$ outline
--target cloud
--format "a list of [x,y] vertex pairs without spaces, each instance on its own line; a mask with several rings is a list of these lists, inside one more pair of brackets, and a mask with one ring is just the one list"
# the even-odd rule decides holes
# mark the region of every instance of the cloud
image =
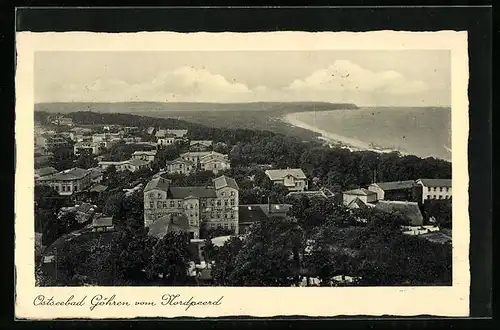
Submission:
[[260,101],[325,101],[329,102],[378,103],[382,100],[388,100],[386,96],[401,97],[419,97],[430,89],[425,82],[417,80],[412,80],[395,71],[388,71],[376,72],[369,70],[347,60],[338,60],[326,68],[313,72],[306,76],[292,81],[282,87],[276,87],[272,88],[263,84],[251,87],[240,81],[230,80],[223,76],[205,69],[186,66],[180,67],[170,71],[160,72],[154,77],[135,83],[128,82],[124,79],[112,78],[101,78],[85,83],[70,82],[65,84],[46,86],[39,94],[50,101],[111,102],[143,101],[172,102],[237,102]]
[[391,94],[405,94],[420,93],[428,90],[428,86],[422,81],[413,81],[406,78],[398,72],[394,71],[373,72],[349,61],[345,60],[338,60],[326,68],[316,71],[304,78],[294,80],[286,89],[298,92],[303,91],[334,92],[384,93]]

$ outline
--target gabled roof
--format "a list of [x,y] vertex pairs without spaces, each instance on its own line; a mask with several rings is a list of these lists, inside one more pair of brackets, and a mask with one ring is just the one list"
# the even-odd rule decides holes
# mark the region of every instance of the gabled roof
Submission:
[[148,127],[147,132],[147,134],[152,134],[154,132],[155,128],[153,127]]
[[47,180],[54,180],[67,181],[81,179],[90,174],[90,171],[80,168],[74,168],[66,170],[65,170],[55,174],[48,176],[40,178],[40,180],[44,181]]
[[275,169],[273,170],[266,170],[265,173],[271,180],[278,180],[283,179],[287,176],[291,175],[297,179],[306,179],[306,176],[302,170],[303,169]]
[[407,180],[405,181],[381,182],[374,183],[371,185],[380,187],[381,189],[385,191],[392,190],[406,189],[410,189],[416,186],[416,182],[412,180]]
[[350,202],[347,206],[349,208],[353,208],[366,209],[370,207],[366,204],[358,198],[356,198]]
[[213,198],[217,197],[214,187],[169,187],[170,197],[176,199],[183,199],[190,196],[193,196],[197,198]]
[[53,174],[58,172],[55,168],[51,167],[45,167],[38,169],[34,172],[41,177]]
[[156,137],[158,138],[165,137],[166,135],[166,130],[164,129],[159,129],[155,134]]
[[151,155],[153,156],[157,154],[157,150],[150,150],[148,151],[136,151],[131,155]]
[[191,151],[189,152],[183,153],[179,156],[182,158],[187,157],[198,157],[200,158],[210,154],[212,152],[206,151]]
[[136,166],[143,166],[149,164],[149,163],[150,162],[139,159],[131,159],[127,162],[131,165]]
[[194,165],[194,163],[190,161],[186,160],[183,159],[179,157],[180,158],[177,158],[171,161],[167,161],[166,163],[167,165],[181,163],[188,165]]
[[106,191],[108,187],[104,185],[102,185],[98,184],[94,186],[88,191],[93,192],[101,192]]
[[212,151],[207,154],[200,157],[200,162],[205,163],[203,162],[208,162],[214,159],[226,161],[228,161],[228,155],[223,154],[216,152]]
[[358,188],[360,189],[355,189],[343,192],[343,194],[354,195],[361,196],[365,196],[376,195],[376,193],[367,189],[363,188]]
[[151,190],[156,189],[164,191],[168,191],[170,184],[171,181],[160,176],[157,176],[148,182],[144,190],[144,192]]
[[95,211],[96,206],[88,203],[82,203],[82,204],[76,207],[75,210],[75,211],[85,213],[89,213]]
[[212,141],[210,140],[191,140],[190,142],[190,146],[196,145],[198,144],[208,147],[212,145]]
[[391,201],[385,201],[381,200],[375,204],[375,208],[379,209],[386,212],[392,213],[397,212],[401,214],[404,219],[409,221],[413,225],[421,225],[423,222],[423,217],[417,202],[413,202]]
[[167,133],[175,135],[177,137],[184,137],[188,132],[188,130],[184,129],[166,129]]
[[325,193],[324,191],[318,190],[316,191],[301,191],[291,192],[287,194],[287,197],[296,196],[316,197],[328,198]]
[[90,168],[91,176],[92,178],[96,178],[103,175],[103,171],[99,168]]
[[239,205],[238,210],[238,222],[241,223],[251,223],[263,221],[267,219],[268,217],[264,211],[260,206],[256,205]]
[[160,238],[170,232],[186,232],[189,228],[188,218],[184,215],[167,214],[166,216],[160,218],[155,221],[149,226],[149,230],[148,234],[155,237]]
[[230,187],[238,190],[239,188],[235,180],[234,179],[223,175],[213,180],[215,188],[216,189],[220,189],[226,187]]
[[421,182],[424,186],[429,187],[451,187],[452,185],[452,180],[450,179],[418,179],[417,182]]

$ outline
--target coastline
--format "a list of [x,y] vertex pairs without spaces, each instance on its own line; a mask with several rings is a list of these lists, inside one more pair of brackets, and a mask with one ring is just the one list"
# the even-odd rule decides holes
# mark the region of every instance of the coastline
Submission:
[[296,116],[302,112],[296,112],[292,113],[288,113],[280,118],[285,124],[295,127],[297,127],[308,130],[320,135],[317,138],[332,147],[338,147],[350,150],[351,151],[370,151],[380,153],[386,153],[397,152],[403,155],[409,155],[409,154],[396,149],[391,149],[375,148],[370,143],[329,132],[300,121]]

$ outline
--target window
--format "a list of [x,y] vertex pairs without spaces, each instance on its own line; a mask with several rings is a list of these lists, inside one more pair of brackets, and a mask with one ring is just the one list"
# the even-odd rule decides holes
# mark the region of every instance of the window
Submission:
[[433,189],[435,193],[437,190],[437,188],[435,187]]
[[161,193],[158,193],[157,196],[159,198],[161,198]]
[[231,196],[235,196],[235,192],[233,191],[231,191]]
[[427,195],[426,197],[427,199],[431,199],[431,195]]
[[162,206],[162,204],[159,200],[157,203],[157,208],[161,208]]
[[443,191],[443,187],[440,187],[439,190],[441,193]]
[[428,191],[431,191],[431,187],[428,187]]
[[232,219],[234,218],[234,214],[232,212],[230,215],[231,220]]
[[219,200],[217,200],[217,206],[221,206],[221,201]]
[[225,196],[225,192],[223,192],[220,194],[224,197]]
[[175,207],[175,201],[170,201],[170,207],[173,208]]
[[180,201],[178,201],[178,207],[181,208],[182,206],[182,202]]
[[436,199],[436,195],[433,195],[433,199]]
[[234,199],[230,199],[230,205],[234,205],[235,203]]
[[193,204],[190,204],[190,209],[193,209]]
[[167,202],[165,201],[163,201],[163,208],[167,208]]
[[228,206],[229,205],[228,200],[223,201],[225,202],[225,206]]
[[154,202],[150,202],[150,208],[154,208]]
[[442,195],[439,195],[438,198],[441,199],[442,199]]

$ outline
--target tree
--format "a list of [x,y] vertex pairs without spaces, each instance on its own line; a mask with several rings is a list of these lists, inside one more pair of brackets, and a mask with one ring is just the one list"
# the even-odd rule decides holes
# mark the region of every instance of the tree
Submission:
[[97,166],[98,162],[97,161],[92,155],[83,154],[77,158],[75,162],[75,166],[81,168],[88,169]]
[[147,272],[150,278],[161,278],[164,284],[169,285],[183,285],[187,280],[187,273],[189,260],[188,241],[188,236],[184,233],[169,232],[155,244],[152,250],[152,255],[149,262]]
[[51,162],[52,166],[53,167],[59,171],[60,171],[74,167],[74,162],[75,158],[74,156],[73,149],[66,146],[61,146],[63,147],[58,147],[52,150],[53,155],[52,156]]
[[288,219],[271,217],[268,220],[259,222],[253,225],[249,235],[245,239],[244,245],[236,257],[233,262],[234,267],[226,280],[232,285],[241,286],[288,286],[298,283],[300,270],[300,261],[298,257],[298,253],[301,249],[302,242],[302,229]]
[[114,194],[110,196],[109,196],[103,209],[103,213],[108,216],[112,216],[114,218],[120,218],[121,216],[122,207],[121,204],[123,196],[123,192],[118,192]]
[[230,276],[234,269],[234,263],[236,258],[238,254],[242,248],[243,244],[242,240],[236,236],[232,236],[228,241],[226,241],[222,247],[218,248],[214,258],[214,264],[212,267],[211,275],[216,284],[223,286],[227,286],[231,284],[230,280]]
[[203,256],[205,260],[206,263],[209,263],[214,260],[217,250],[217,248],[213,243],[211,239],[212,238],[206,238],[203,250]]

